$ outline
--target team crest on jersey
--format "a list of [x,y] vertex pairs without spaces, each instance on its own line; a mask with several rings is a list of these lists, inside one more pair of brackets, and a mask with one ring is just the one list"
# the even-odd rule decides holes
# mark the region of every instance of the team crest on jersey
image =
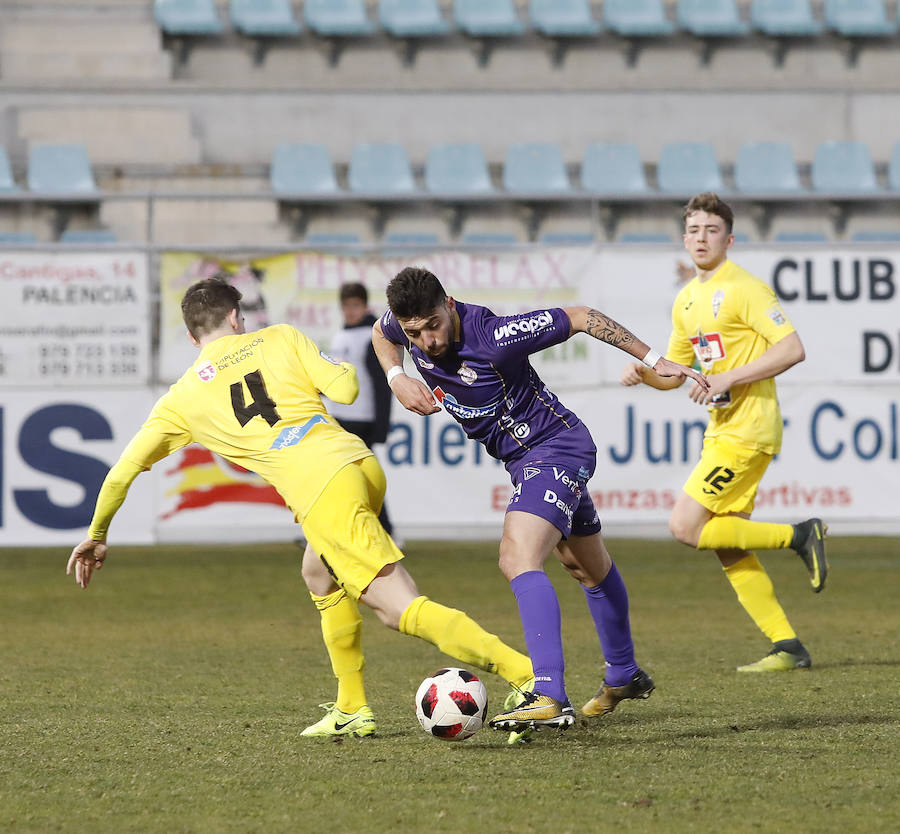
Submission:
[[528,423],[524,422],[520,422],[513,425],[512,434],[519,440],[524,440],[530,435],[530,427]]
[[427,361],[424,358],[416,356],[416,360],[421,367],[425,369],[429,370],[434,368],[434,364]]
[[478,376],[474,369],[470,368],[464,362],[457,372],[463,381],[468,385],[472,385],[477,380]]
[[695,353],[700,363],[702,368],[706,371],[711,369],[713,363],[725,358],[725,352],[721,334],[717,333],[710,333],[706,334],[698,330],[698,335],[689,337]]
[[525,467],[523,470],[523,476],[526,481],[540,474],[540,469],[533,467]]
[[713,317],[717,318],[720,308],[725,296],[725,290],[719,289],[712,295],[712,307]]
[[767,311],[767,314],[774,323],[779,326],[786,324],[786,318],[778,305],[775,305]]
[[196,372],[201,381],[206,382],[212,381],[217,376],[217,370],[214,364],[208,361],[196,368]]

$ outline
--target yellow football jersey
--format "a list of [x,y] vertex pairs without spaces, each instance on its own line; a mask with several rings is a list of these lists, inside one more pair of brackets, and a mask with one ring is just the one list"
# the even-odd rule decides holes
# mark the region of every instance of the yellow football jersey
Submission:
[[[690,365],[697,359],[703,372],[719,373],[744,365],[760,357],[772,346],[794,331],[773,290],[763,281],[730,261],[726,261],[710,278],[702,282],[696,276],[677,294],[672,311],[672,330],[666,354],[667,359]],[[736,443],[772,454],[781,450],[782,423],[774,379],[770,378],[751,383],[735,386],[718,402],[709,407],[710,419],[705,436],[726,438]]]
[[[339,363],[323,354],[309,338],[289,325],[276,325],[245,334],[221,337],[205,346],[196,361],[156,404],[144,425],[122,453],[120,461],[142,470],[192,441],[261,476],[277,490],[300,522],[334,474],[345,465],[373,454],[358,437],[343,430],[325,409],[320,393],[338,402],[351,403],[358,393],[356,370],[348,363]],[[92,530],[103,531],[103,523],[92,524]],[[102,513],[99,504],[95,522],[101,522]]]

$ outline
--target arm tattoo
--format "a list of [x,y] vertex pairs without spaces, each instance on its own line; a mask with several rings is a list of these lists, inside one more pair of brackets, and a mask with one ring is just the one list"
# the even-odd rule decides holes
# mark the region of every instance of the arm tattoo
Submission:
[[626,328],[595,309],[589,309],[587,316],[586,332],[595,338],[620,348],[630,345],[635,339],[634,335]]

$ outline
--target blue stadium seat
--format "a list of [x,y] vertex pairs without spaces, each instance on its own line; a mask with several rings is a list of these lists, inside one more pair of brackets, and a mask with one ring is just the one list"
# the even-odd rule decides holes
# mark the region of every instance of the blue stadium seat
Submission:
[[59,194],[90,194],[98,192],[85,146],[79,144],[37,144],[30,149],[27,178],[29,191]]
[[888,169],[888,183],[891,190],[900,192],[900,142],[896,142],[893,147]]
[[410,164],[405,148],[399,144],[387,143],[382,144],[370,143],[363,143],[355,146],[352,152],[348,174],[350,191],[390,195],[413,193],[417,190],[414,182]]
[[549,143],[522,143],[511,145],[507,150],[503,173],[503,186],[507,191],[522,193],[560,193],[572,191],[559,146]]
[[339,189],[335,177],[331,159],[328,150],[322,145],[284,144],[278,146],[274,152],[270,169],[270,182],[273,192],[281,194],[321,194],[338,193]]
[[658,165],[657,176],[660,190],[671,193],[692,194],[704,191],[717,191],[724,188],[717,160],[712,146],[705,142],[680,142],[663,145]]
[[91,244],[117,243],[117,239],[114,233],[107,229],[87,229],[85,230],[67,230],[62,233],[59,239],[60,243]]
[[819,243],[828,241],[828,236],[820,232],[782,232],[775,235],[774,241],[781,243]]
[[324,36],[351,37],[369,35],[374,31],[374,25],[368,17],[364,0],[307,0],[304,4],[304,12],[306,23],[317,35]]
[[299,34],[302,28],[295,17],[290,0],[230,0],[230,18],[235,29],[244,34],[253,37],[289,37]]
[[462,236],[461,241],[464,245],[471,246],[490,246],[499,247],[515,245],[521,242],[516,235],[512,233],[497,233],[467,233]]
[[438,36],[448,33],[452,28],[443,17],[437,0],[379,0],[378,9],[379,22],[384,30],[395,36],[404,38]]
[[664,6],[661,0],[604,0],[604,21],[607,27],[623,37],[658,37],[670,35],[676,30],[673,24],[667,20]]
[[37,242],[36,236],[30,232],[4,231],[0,231],[0,244],[23,245],[33,244]]
[[432,247],[440,245],[440,239],[438,235],[434,233],[418,232],[395,232],[386,234],[383,239],[383,244],[387,246],[414,247]]
[[890,231],[872,231],[870,232],[857,232],[852,235],[851,240],[855,242],[885,243],[886,242],[900,242],[900,231],[896,232]]
[[816,149],[812,167],[812,178],[813,190],[821,192],[872,192],[878,190],[874,169],[868,149],[863,143],[850,141],[822,142]]
[[430,149],[425,165],[425,186],[429,192],[437,194],[485,194],[494,192],[487,165],[481,146],[473,143],[459,143],[435,146]]
[[753,0],[750,12],[751,22],[754,28],[770,36],[801,37],[819,35],[824,28],[813,16],[810,0]]
[[683,29],[701,37],[734,37],[746,35],[750,27],[741,20],[735,0],[679,0],[677,8],[677,22]]
[[602,25],[593,17],[588,0],[530,0],[529,14],[531,22],[535,29],[548,37],[585,37],[598,34],[602,29]]
[[502,37],[519,35],[526,29],[518,17],[513,0],[454,0],[453,8],[454,18],[459,28],[468,35],[475,37]]
[[642,163],[636,145],[629,143],[595,143],[589,145],[586,149],[581,168],[581,184],[583,189],[592,193],[613,194],[641,194],[649,192]]
[[897,33],[896,23],[887,19],[884,0],[825,0],[825,22],[828,28],[848,37],[887,37]]
[[637,244],[645,244],[674,243],[673,238],[665,233],[624,233],[619,237],[618,242],[622,243]]
[[542,234],[539,239],[539,242],[545,245],[552,246],[592,246],[596,241],[595,236],[589,232],[553,232]]
[[360,237],[354,233],[314,233],[306,235],[305,242],[306,245],[312,247],[332,247],[355,246],[361,243]]
[[217,35],[223,33],[224,27],[217,13],[214,0],[154,0],[154,16],[161,29],[168,34],[175,35]]
[[20,190],[14,180],[8,156],[4,147],[0,146],[0,192],[15,192]]
[[737,243],[745,243],[750,242],[750,238],[747,234],[738,232],[733,232],[734,241]]
[[789,144],[782,142],[756,142],[746,143],[739,148],[735,164],[735,181],[738,191],[748,193],[802,192],[792,150]]

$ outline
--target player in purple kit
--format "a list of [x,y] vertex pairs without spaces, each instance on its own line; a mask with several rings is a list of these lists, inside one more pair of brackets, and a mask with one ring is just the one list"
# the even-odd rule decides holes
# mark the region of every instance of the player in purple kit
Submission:
[[[649,697],[655,683],[635,662],[625,585],[605,546],[599,519],[586,486],[595,469],[596,448],[587,428],[539,379],[527,356],[583,332],[615,346],[652,367],[659,375],[693,379],[706,387],[706,377],[685,366],[666,360],[618,323],[590,307],[553,308],[510,316],[497,316],[484,307],[458,302],[447,296],[437,277],[425,269],[409,267],[397,274],[387,287],[388,310],[373,327],[373,345],[395,396],[409,410],[424,416],[440,410],[438,402],[493,456],[504,462],[515,490],[507,508],[498,562],[516,598],[535,677],[531,690],[513,694],[490,726],[519,733],[543,726],[566,728],[574,722],[574,712],[565,692],[560,607],[555,591],[542,566],[553,550],[567,571],[582,584],[607,663],[603,685],[581,710],[586,715],[607,715],[623,699]],[[409,351],[428,386],[403,373],[403,348]]]

